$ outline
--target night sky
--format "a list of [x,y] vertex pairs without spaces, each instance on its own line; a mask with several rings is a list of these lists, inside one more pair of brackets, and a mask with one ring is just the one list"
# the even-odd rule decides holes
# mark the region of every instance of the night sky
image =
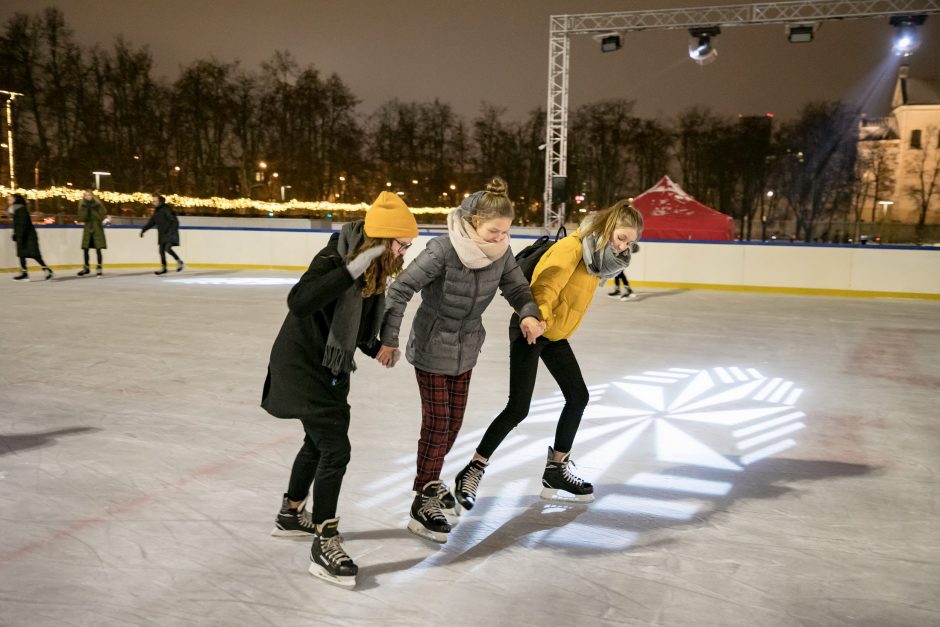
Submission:
[[[62,9],[80,44],[110,46],[117,35],[150,47],[158,76],[173,80],[180,67],[200,57],[239,62],[254,70],[277,49],[289,50],[302,65],[312,63],[325,75],[336,71],[361,101],[361,113],[372,113],[384,100],[427,101],[438,97],[466,118],[474,117],[483,101],[505,108],[509,117],[517,119],[546,102],[548,18],[551,14],[653,9],[730,4],[734,2],[668,1],[480,0],[351,0],[330,2],[305,0],[4,0],[0,9],[3,23],[15,12],[34,13],[47,5]],[[716,41],[720,57],[711,65],[699,67],[687,58],[687,33],[683,30],[629,33],[620,52],[602,54],[590,36],[575,37],[572,44],[571,107],[606,98],[635,99],[638,114],[645,117],[670,117],[690,105],[702,104],[721,114],[773,114],[790,118],[809,100],[845,99],[872,115],[884,115],[899,61],[889,53],[893,31],[884,18],[823,23],[812,44],[788,44],[783,26],[727,28]],[[924,44],[909,61],[914,77],[940,77],[940,15],[933,15],[920,30]]]

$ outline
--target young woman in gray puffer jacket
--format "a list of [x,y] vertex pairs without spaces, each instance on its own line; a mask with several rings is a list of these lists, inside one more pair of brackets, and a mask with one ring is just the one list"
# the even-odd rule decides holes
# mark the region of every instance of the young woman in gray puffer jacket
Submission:
[[422,293],[422,302],[415,316],[405,353],[407,359],[415,368],[422,404],[422,422],[417,457],[417,475],[413,485],[416,495],[412,504],[408,528],[415,534],[443,543],[456,520],[455,499],[440,477],[445,456],[453,446],[461,426],[467,401],[470,378],[485,338],[481,317],[499,289],[520,318],[523,335],[533,344],[545,329],[528,284],[509,247],[509,230],[515,214],[505,181],[497,176],[488,183],[485,190],[472,194],[448,215],[448,234],[430,240],[425,249],[390,286],[386,299],[386,312],[380,335],[383,346],[376,358],[382,365],[399,345],[399,331],[407,304],[417,291]]

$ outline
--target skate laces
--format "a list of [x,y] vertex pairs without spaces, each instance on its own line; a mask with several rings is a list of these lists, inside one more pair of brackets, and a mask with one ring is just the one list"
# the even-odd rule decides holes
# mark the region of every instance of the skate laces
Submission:
[[441,482],[438,487],[437,492],[437,497],[441,502],[441,506],[443,509],[443,499],[450,494],[447,484]]
[[566,482],[576,485],[580,487],[584,485],[584,480],[573,474],[570,470],[569,465],[576,466],[573,461],[569,459],[561,463],[562,476]]
[[298,523],[301,527],[306,528],[313,528],[312,517],[311,513],[305,509],[299,511],[297,517]]
[[468,494],[475,495],[477,491],[484,472],[482,467],[476,466],[471,463],[468,467],[465,473],[461,478],[461,487],[460,491]]
[[341,537],[338,535],[327,538],[321,537],[321,551],[325,558],[331,563],[338,564],[343,562],[352,561],[341,545]]
[[439,496],[439,493],[433,496],[424,497],[424,501],[421,508],[421,512],[429,519],[436,519],[446,521],[446,517],[443,512],[443,505]]

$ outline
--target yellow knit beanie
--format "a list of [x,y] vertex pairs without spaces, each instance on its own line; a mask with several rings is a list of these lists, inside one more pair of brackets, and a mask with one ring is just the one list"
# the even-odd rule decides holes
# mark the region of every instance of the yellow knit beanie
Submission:
[[383,191],[368,210],[365,217],[365,234],[371,238],[393,238],[400,237],[413,238],[418,236],[418,227],[414,216],[400,197],[394,193]]

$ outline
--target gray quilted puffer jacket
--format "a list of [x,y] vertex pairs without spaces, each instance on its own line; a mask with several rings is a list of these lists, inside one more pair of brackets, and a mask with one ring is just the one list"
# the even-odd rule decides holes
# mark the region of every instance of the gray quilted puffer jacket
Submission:
[[422,302],[415,316],[405,354],[408,361],[418,369],[436,374],[449,375],[462,374],[475,366],[486,335],[480,317],[499,289],[520,317],[532,316],[541,319],[528,284],[510,249],[499,259],[482,269],[470,270],[462,264],[448,235],[442,235],[429,241],[426,247],[389,288],[386,298],[386,311],[381,333],[382,344],[398,348],[400,327],[407,304],[416,292],[422,292]]

